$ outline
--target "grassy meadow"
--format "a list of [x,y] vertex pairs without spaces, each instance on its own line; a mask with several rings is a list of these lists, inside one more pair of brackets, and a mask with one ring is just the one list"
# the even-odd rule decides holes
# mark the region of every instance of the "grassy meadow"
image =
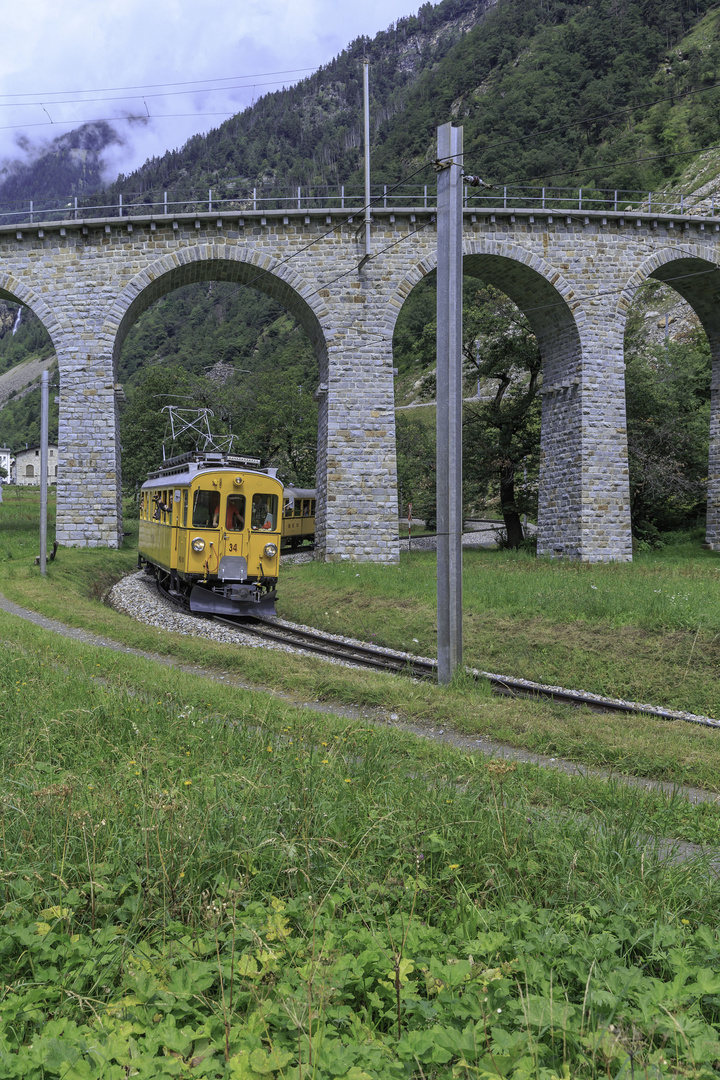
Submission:
[[[562,739],[578,758],[715,788],[718,732],[655,721],[613,721],[555,706],[492,699],[485,687],[461,678],[450,688],[426,686],[264,650],[236,650],[143,627],[101,605],[107,585],[134,566],[132,536],[123,551],[60,551],[44,581],[32,563],[37,550],[37,494],[5,490],[0,512],[0,592],[14,601],[156,655],[177,655],[182,668],[48,634],[32,624],[0,612],[0,845],[0,1075],[27,1078],[223,1077],[238,1078],[520,1078],[660,1076],[716,1077],[720,1066],[720,949],[717,872],[681,842],[720,844],[720,812],[716,805],[484,758],[407,736],[394,728],[297,707],[292,697],[373,705],[423,723],[447,723],[546,748]],[[495,585],[490,554],[467,559],[468,661],[508,672],[533,654],[509,645],[524,622],[547,628],[530,677],[542,677],[564,662],[599,680],[604,647],[573,660],[572,635],[625,634],[626,679],[644,691],[666,684],[628,643],[667,638],[667,661],[690,697],[697,658],[713,655],[712,559],[693,548],[637,563],[651,593],[686,579],[687,624],[671,605],[664,616],[626,568],[560,568],[498,556]],[[283,576],[283,615],[432,653],[432,576],[426,556],[412,555],[397,568],[299,565]],[[581,610],[584,585],[608,591],[601,608]],[[286,696],[228,686],[227,675],[287,692]]]

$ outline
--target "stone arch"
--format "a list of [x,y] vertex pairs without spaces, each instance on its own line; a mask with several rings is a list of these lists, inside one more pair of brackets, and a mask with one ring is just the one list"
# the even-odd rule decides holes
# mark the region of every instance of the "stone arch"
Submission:
[[[614,370],[606,396],[599,392],[596,370],[604,358],[593,353],[597,338],[592,312],[586,308],[562,274],[543,258],[515,244],[488,238],[466,238],[463,247],[463,273],[493,284],[511,298],[529,319],[543,356],[541,463],[538,527],[538,553],[596,561],[631,558],[623,386],[620,372]],[[406,275],[388,306],[387,328],[390,333],[405,298],[417,282],[435,267],[435,257],[424,259]],[[621,437],[610,441],[606,432],[611,429]],[[621,357],[611,357],[615,368],[621,368]]]
[[[572,343],[573,348],[580,348],[580,331],[584,322],[584,311],[572,307],[578,303],[572,287],[554,267],[544,259],[513,243],[479,239],[465,239],[463,246],[463,271],[465,275],[487,281],[506,293],[527,317],[542,347],[548,352],[560,335]],[[437,258],[434,252],[408,271],[391,296],[381,326],[390,339],[403,303],[416,284],[437,267]]]
[[717,250],[707,245],[698,245],[691,251],[671,244],[654,252],[637,268],[621,293],[617,306],[617,315],[624,325],[628,309],[639,287],[651,277],[672,287],[695,311],[708,338],[712,360],[707,509],[706,542],[711,549],[720,551],[720,267],[717,262]]
[[720,332],[720,268],[717,262],[717,250],[711,246],[699,245],[692,251],[670,245],[655,251],[640,263],[622,289],[617,302],[616,317],[624,322],[630,305],[639,287],[651,277],[669,285],[684,298],[697,314],[711,342]]
[[328,339],[325,330],[331,320],[322,298],[285,262],[273,266],[271,260],[253,248],[228,245],[200,245],[173,252],[163,257],[136,275],[115,299],[102,327],[102,337],[112,344],[113,358],[115,363],[130,328],[141,314],[159,298],[184,285],[211,280],[227,281],[254,287],[275,299],[294,315],[309,336],[318,357],[322,377],[326,373]]
[[[294,315],[309,337],[317,356],[321,386],[328,384],[329,350],[333,340],[332,319],[323,298],[287,262],[273,263],[271,259],[249,246],[199,244],[193,247],[169,253],[136,275],[115,299],[102,327],[101,336],[112,350],[113,369],[117,371],[117,361],[128,332],[136,320],[152,303],[179,287],[203,281],[227,281],[256,288],[275,299]],[[328,451],[327,394],[319,394],[317,477],[316,550],[325,551],[327,524],[327,496],[325,479]]]
[[49,335],[54,348],[57,353],[56,339],[63,331],[64,327],[59,317],[38,293],[10,274],[0,272],[0,299],[14,303],[18,303],[30,309],[42,323]]

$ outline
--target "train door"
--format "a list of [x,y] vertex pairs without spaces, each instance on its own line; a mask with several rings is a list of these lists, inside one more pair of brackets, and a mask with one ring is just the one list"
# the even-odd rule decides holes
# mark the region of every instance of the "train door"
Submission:
[[244,495],[238,494],[231,494],[227,496],[225,511],[225,552],[229,555],[241,555],[245,554],[246,499]]

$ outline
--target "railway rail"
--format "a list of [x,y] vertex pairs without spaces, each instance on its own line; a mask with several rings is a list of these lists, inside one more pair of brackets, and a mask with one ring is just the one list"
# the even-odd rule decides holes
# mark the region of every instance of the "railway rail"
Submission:
[[[254,618],[235,619],[215,616],[215,621],[237,628],[241,626],[244,633],[321,655],[329,659],[338,660],[391,673],[432,680],[437,679],[437,663],[356,642],[348,642],[313,631],[288,626],[279,621]],[[667,720],[679,720],[720,728],[720,720],[682,711],[598,695],[472,669],[467,669],[472,678],[487,680],[495,694],[513,697],[527,697],[550,700],[579,707],[586,707],[599,711],[651,716]]]
[[[357,642],[344,640],[317,632],[287,625],[277,619],[263,619],[256,616],[228,617],[215,615],[206,617],[246,634],[304,651],[312,652],[326,658],[393,674],[399,674],[432,681],[437,679],[437,662]],[[528,680],[467,668],[467,672],[476,680],[487,679],[493,693],[504,696],[543,699],[599,711],[651,716],[663,720],[689,722],[720,729],[720,720],[688,712],[543,684]],[[175,606],[187,608],[182,598],[171,595],[157,580],[158,591]]]

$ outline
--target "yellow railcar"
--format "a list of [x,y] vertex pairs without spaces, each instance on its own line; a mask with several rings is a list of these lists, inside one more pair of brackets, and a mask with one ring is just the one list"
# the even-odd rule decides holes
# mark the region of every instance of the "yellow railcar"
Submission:
[[147,567],[170,594],[187,597],[191,611],[209,614],[258,615],[273,614],[280,555],[283,486],[271,470],[261,471],[259,459],[215,452],[193,452],[166,460],[141,488],[138,565]]
[[296,549],[305,540],[314,543],[315,531],[316,490],[291,487],[285,487],[284,492],[282,526],[282,542]]

